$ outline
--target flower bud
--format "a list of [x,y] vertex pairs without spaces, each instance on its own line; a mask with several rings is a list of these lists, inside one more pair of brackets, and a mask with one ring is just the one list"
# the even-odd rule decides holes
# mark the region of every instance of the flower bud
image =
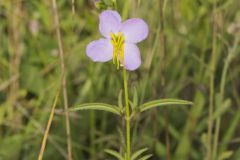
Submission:
[[116,5],[116,0],[93,0],[95,5],[97,9],[103,10],[110,9],[114,9]]

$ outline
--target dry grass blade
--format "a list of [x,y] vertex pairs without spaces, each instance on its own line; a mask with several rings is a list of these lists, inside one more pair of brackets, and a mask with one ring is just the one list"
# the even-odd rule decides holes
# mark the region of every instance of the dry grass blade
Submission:
[[[56,0],[52,0],[52,4],[54,17],[54,22],[56,30],[57,38],[58,42],[58,46],[60,55],[61,71],[61,84],[63,91],[64,105],[64,109],[67,111],[68,109],[68,101],[67,92],[66,83],[65,68],[64,57],[64,53],[63,49],[61,36],[60,29],[59,19],[57,7]],[[70,127],[69,112],[65,112],[66,131],[67,139],[67,144],[68,156],[68,160],[72,160],[72,153],[71,136]]]
[[51,111],[48,122],[47,127],[45,131],[44,136],[42,142],[41,148],[38,156],[38,160],[42,160],[43,155],[45,148],[49,132],[52,122],[54,115],[55,110],[59,96],[59,91],[60,93],[59,89],[55,97],[53,105]]
[[72,0],[72,13],[74,16],[75,12],[75,0]]

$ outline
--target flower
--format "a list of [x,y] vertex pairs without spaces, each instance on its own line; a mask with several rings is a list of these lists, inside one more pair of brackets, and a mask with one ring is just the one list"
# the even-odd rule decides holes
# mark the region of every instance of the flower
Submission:
[[135,18],[129,19],[123,22],[122,21],[121,17],[118,12],[111,10],[106,10],[101,13],[99,17],[100,18],[99,29],[101,33],[104,37],[98,40],[93,41],[87,45],[86,52],[87,56],[91,58],[95,62],[106,62],[112,59],[113,63],[117,65],[117,69],[121,66],[128,70],[132,71],[138,69],[141,64],[141,58],[140,51],[136,44],[137,43],[144,40],[148,35],[148,26],[143,20],[139,18]]

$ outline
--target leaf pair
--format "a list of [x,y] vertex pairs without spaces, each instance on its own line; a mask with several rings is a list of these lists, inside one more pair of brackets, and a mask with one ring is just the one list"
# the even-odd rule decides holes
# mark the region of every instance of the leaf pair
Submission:
[[[141,149],[137,151],[131,156],[131,160],[145,160],[149,159],[152,155],[151,154],[145,155],[141,157],[140,156],[149,149],[145,148],[143,149]],[[110,149],[106,149],[105,152],[114,157],[118,159],[119,160],[126,160],[126,158],[125,158],[119,153],[115,151]]]
[[[84,103],[86,104],[81,104],[76,106],[69,109],[69,111],[73,111],[88,110],[99,110],[109,112],[119,116],[121,116],[123,113],[122,106],[118,107],[114,105],[103,103]],[[192,105],[193,103],[189,101],[176,99],[161,99],[159,100],[155,100],[147,102],[143,104],[139,107],[141,112],[157,107],[163,106],[174,105]]]

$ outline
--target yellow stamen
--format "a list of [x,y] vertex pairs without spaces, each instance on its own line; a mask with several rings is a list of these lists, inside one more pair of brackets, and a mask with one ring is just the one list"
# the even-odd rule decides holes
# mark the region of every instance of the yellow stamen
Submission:
[[117,65],[117,69],[119,69],[119,66],[124,66],[124,38],[122,32],[120,32],[116,35],[112,33],[110,33],[111,37],[111,42],[113,46],[113,64],[116,64]]

